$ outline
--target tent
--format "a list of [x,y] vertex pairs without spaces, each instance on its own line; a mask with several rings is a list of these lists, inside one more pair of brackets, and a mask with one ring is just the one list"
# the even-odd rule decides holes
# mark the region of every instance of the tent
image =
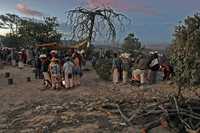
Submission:
[[48,43],[36,45],[36,48],[44,48],[57,49],[62,49],[65,47],[63,45],[55,42],[51,42],[53,43]]
[[58,43],[54,42],[50,43],[40,44],[36,45],[36,48],[47,48],[59,50],[60,49],[83,49],[87,48],[88,44],[88,40],[86,39],[84,40],[76,43],[76,44],[64,46],[63,44]]

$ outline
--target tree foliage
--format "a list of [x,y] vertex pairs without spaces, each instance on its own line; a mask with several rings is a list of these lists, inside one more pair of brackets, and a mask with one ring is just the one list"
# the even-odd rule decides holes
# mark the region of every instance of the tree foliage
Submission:
[[180,87],[188,86],[193,85],[196,83],[200,84],[199,83],[200,79],[200,74],[199,76],[200,70],[200,60],[199,62],[200,56],[200,14],[195,14],[194,16],[190,16],[185,19],[184,23],[181,24],[176,27],[174,37],[173,43],[171,46],[170,51],[171,61],[175,68],[175,80],[179,86]]
[[56,17],[46,17],[43,22],[36,22],[33,20],[22,20],[21,22],[21,26],[20,26],[18,34],[25,44],[45,43],[52,42],[59,42],[61,37],[61,34],[58,33],[56,29],[56,28],[58,25],[56,21]]
[[142,47],[141,48],[141,43],[137,37],[136,37],[134,33],[132,33],[128,34],[128,35],[124,40],[124,44],[123,42],[122,48],[125,52],[129,52],[132,53],[136,50],[140,50]]
[[61,34],[57,32],[57,29],[55,29],[59,26],[57,22],[57,18],[55,17],[46,17],[42,20],[38,20],[25,18],[22,18],[16,15],[12,14],[8,14],[4,15],[0,15],[0,28],[9,29],[10,29],[11,32],[7,34],[3,40],[2,41],[6,46],[19,47],[29,47],[35,44],[42,43],[55,42],[59,42],[61,37]]
[[13,34],[17,32],[18,24],[20,23],[21,19],[20,17],[14,14],[7,13],[6,15],[0,15],[0,28],[6,29],[10,29],[10,32]]
[[122,30],[124,27],[124,22],[128,20],[128,18],[124,15],[120,13],[116,13],[115,11],[110,8],[98,9],[100,8],[94,9],[88,9],[80,7],[76,8],[67,12],[67,20],[68,24],[72,27],[72,39],[79,39],[77,40],[88,38],[91,44],[92,39],[96,39],[94,38],[98,35],[102,36],[104,35],[106,36],[108,40],[112,38],[112,40],[115,40],[116,36],[116,31],[119,27]]

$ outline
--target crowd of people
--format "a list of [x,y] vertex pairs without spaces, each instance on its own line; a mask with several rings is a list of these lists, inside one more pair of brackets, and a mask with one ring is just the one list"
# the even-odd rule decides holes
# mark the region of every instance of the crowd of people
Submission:
[[[46,88],[50,87],[53,89],[58,89],[62,87],[69,88],[75,87],[80,85],[80,79],[82,75],[81,67],[83,63],[84,58],[83,60],[84,51],[77,51],[69,52],[69,54],[62,54],[58,55],[58,51],[54,50],[52,50],[48,53],[47,51],[33,51],[29,49],[22,49],[18,50],[11,48],[3,47],[5,48],[0,48],[0,64],[2,64],[16,66],[20,69],[23,69],[25,64],[26,65],[28,64],[35,68],[34,70],[36,79],[44,79],[44,84]],[[32,54],[32,58],[30,58],[31,56],[30,55]],[[29,62],[32,61],[31,63]]]
[[6,64],[15,66],[18,65],[20,69],[21,68],[22,69],[24,65],[24,64],[28,64],[30,60],[30,50],[26,49],[16,50],[15,48],[11,48],[3,47],[4,48],[0,48],[0,60],[2,64]]
[[167,62],[165,58],[164,60],[160,57],[159,56],[157,51],[154,52],[152,52],[148,55],[141,54],[137,56],[134,60],[131,60],[130,55],[131,54],[125,53],[121,54],[120,56],[116,53],[115,52],[113,56],[112,69],[112,73],[113,83],[115,84],[119,83],[120,79],[121,79],[123,83],[127,83],[130,75],[131,79],[130,80],[134,83],[138,83],[141,85],[148,84],[152,84],[156,83],[157,79],[158,71],[164,72],[163,73],[163,80],[169,80],[173,75],[173,67],[168,63]]
[[[83,59],[84,52],[76,51],[70,52],[62,56],[58,55],[58,51],[53,50],[48,53],[44,54],[46,52],[40,52],[34,55],[34,51],[32,56],[34,61],[35,72],[35,77],[40,79],[44,79],[44,84],[46,88],[50,87],[53,89],[58,89],[62,86],[68,89],[80,85],[80,79],[82,75],[81,67],[83,63]],[[173,68],[170,64],[166,62],[166,59],[161,59],[157,51],[155,51],[147,55],[143,54],[140,54],[133,58],[130,57],[131,55],[127,53],[120,54],[114,53],[113,57],[112,66],[112,75],[113,83],[116,84],[120,82],[120,80],[125,84],[130,81],[133,83],[139,83],[140,85],[147,84],[152,84],[156,83],[157,76],[158,71],[163,72],[163,80],[169,80],[173,75]],[[14,50],[16,49],[6,48],[0,48],[0,57],[1,63],[7,64],[11,64],[17,66],[21,69],[23,69],[24,65],[29,63],[30,59],[30,53],[28,50],[22,49],[19,51]],[[95,56],[90,60],[93,66],[96,64],[97,59]]]
[[71,54],[66,55],[61,61],[57,56],[57,51],[53,50],[52,49],[50,56],[49,56],[45,54],[41,54],[39,57],[40,63],[41,61],[40,68],[40,74],[41,72],[44,78],[44,84],[47,88],[47,86],[51,86],[52,89],[58,89],[62,87],[62,86],[66,88],[67,89],[75,87],[80,85],[81,84],[80,79],[82,75],[81,66],[81,56],[78,52],[74,52],[74,53],[70,55]]

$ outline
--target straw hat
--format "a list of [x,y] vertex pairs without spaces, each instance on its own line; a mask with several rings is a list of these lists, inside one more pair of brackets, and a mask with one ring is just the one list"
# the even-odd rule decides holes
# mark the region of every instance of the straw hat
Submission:
[[152,51],[148,53],[152,54],[150,55],[153,55],[155,53]]
[[127,59],[131,56],[130,55],[129,53],[122,53],[120,56],[120,58],[124,58]]
[[158,54],[158,51],[154,51],[154,54]]

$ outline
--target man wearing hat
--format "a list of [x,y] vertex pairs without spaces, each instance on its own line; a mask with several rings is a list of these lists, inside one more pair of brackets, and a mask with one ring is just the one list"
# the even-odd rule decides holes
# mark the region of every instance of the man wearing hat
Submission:
[[158,51],[156,51],[152,53],[151,58],[149,64],[150,71],[149,72],[149,80],[150,84],[152,84],[156,83],[157,75],[157,71],[159,70],[160,66],[158,56]]
[[51,59],[51,63],[49,65],[49,71],[51,75],[52,89],[58,89],[61,85],[61,69],[59,64],[58,63],[58,59],[54,57]]

